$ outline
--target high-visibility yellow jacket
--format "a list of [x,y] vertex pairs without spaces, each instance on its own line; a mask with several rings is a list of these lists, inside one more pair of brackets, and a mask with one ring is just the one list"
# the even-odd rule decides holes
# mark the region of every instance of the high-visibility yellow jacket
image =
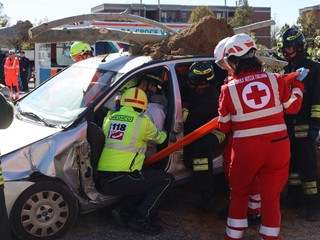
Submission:
[[145,157],[145,153],[148,141],[152,141],[159,144],[164,142],[167,135],[163,130],[159,132],[147,115],[136,112],[132,107],[123,107],[117,112],[106,116],[103,126],[104,133],[106,137],[104,149],[99,160],[97,169],[100,171],[127,172],[131,172],[135,170],[141,170]]

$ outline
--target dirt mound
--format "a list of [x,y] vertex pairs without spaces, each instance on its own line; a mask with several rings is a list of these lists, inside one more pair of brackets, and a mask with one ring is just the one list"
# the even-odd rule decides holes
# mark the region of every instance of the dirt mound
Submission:
[[147,45],[140,51],[136,49],[132,49],[132,54],[149,55],[154,59],[167,58],[171,58],[175,56],[188,55],[209,55],[213,54],[215,47],[220,40],[226,37],[234,35],[234,32],[230,25],[228,25],[224,19],[217,19],[213,17],[209,16],[202,18],[199,22],[192,25],[186,30],[163,41],[152,45]]

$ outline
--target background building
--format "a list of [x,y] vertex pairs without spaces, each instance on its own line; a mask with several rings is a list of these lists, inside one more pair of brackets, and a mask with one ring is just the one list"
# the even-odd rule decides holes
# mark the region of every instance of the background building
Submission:
[[[177,5],[159,4],[155,5],[149,4],[102,4],[95,7],[91,8],[91,13],[101,13],[105,12],[114,13],[119,13],[127,10],[131,14],[140,16],[157,21],[165,23],[171,22],[178,23],[187,23],[190,16],[193,10],[199,6],[193,5]],[[222,6],[206,6],[213,11],[214,15],[217,19],[223,18],[227,20],[235,15],[236,7]],[[257,22],[271,19],[271,8],[267,7],[253,7],[254,13],[251,22],[253,23]],[[270,27],[267,27],[253,31],[257,34],[256,35],[257,43],[262,44],[268,47],[272,46],[271,45],[271,31]]]

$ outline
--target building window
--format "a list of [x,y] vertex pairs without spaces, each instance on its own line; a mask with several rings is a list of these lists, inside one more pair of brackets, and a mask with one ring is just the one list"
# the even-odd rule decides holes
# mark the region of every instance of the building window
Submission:
[[161,12],[161,22],[167,22],[168,16],[167,12]]
[[182,12],[181,15],[182,20],[183,19],[187,19],[187,13],[186,12]]
[[217,14],[216,18],[219,19],[223,18],[222,17],[222,13],[217,13]]

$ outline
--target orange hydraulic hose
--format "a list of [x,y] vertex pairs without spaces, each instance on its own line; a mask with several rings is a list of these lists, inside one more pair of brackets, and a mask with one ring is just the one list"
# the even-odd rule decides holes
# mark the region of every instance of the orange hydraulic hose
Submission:
[[[182,138],[176,142],[171,144],[167,147],[145,160],[144,165],[150,165],[166,157],[172,153],[184,147],[194,141],[209,133],[217,128],[218,128],[218,117],[216,117],[204,125],[195,130]],[[301,73],[299,72],[294,72],[283,75],[282,77],[286,82],[288,85]]]

